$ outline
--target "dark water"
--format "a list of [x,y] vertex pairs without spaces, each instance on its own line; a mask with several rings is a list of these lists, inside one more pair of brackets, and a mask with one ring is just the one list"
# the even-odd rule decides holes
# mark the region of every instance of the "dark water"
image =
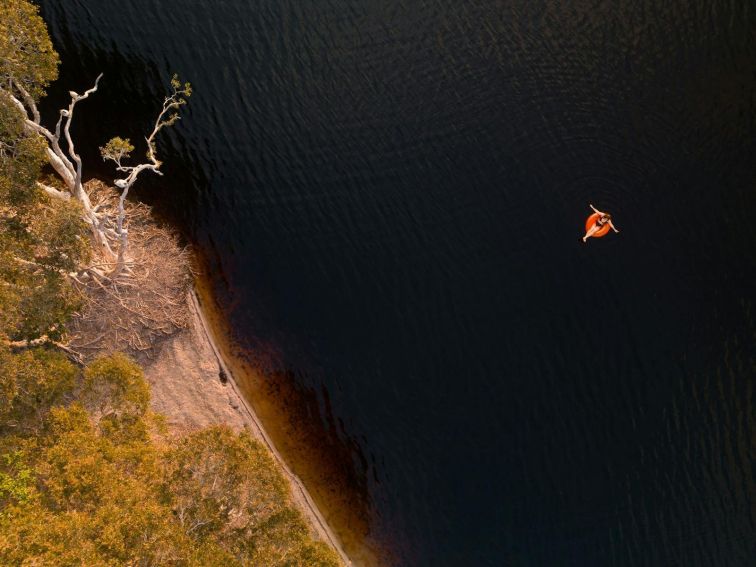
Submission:
[[[63,60],[61,90],[86,87],[100,69],[106,72],[101,92],[78,111],[77,136],[93,148],[117,132],[139,140],[171,71],[191,80],[196,90],[183,122],[162,142],[167,177],[143,185],[144,195],[183,225],[211,264],[216,288],[237,338],[249,351],[276,350],[268,369],[286,375],[316,400],[311,416],[350,449],[347,465],[365,493],[372,540],[387,542],[396,565],[576,565],[735,566],[756,564],[754,256],[756,245],[756,15],[750,2],[682,2],[308,1],[272,0],[87,2],[41,2]],[[589,202],[612,212],[620,234],[580,243]]]

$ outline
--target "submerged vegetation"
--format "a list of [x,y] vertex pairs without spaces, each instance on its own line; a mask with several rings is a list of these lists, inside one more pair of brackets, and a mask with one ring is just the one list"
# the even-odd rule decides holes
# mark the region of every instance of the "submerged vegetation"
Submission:
[[[58,59],[36,8],[25,0],[0,0],[0,565],[278,565],[327,566],[340,564],[334,549],[314,539],[304,518],[292,504],[289,487],[267,450],[250,436],[219,425],[179,436],[169,431],[160,415],[150,410],[150,389],[139,366],[122,353],[104,355],[85,364],[67,345],[66,323],[84,300],[71,284],[101,245],[92,229],[93,213],[76,198],[62,198],[50,183],[39,184],[43,167],[51,162],[50,140],[28,123],[32,119],[13,95],[30,98],[34,109],[48,84],[56,78]],[[154,145],[148,146],[154,162]]]

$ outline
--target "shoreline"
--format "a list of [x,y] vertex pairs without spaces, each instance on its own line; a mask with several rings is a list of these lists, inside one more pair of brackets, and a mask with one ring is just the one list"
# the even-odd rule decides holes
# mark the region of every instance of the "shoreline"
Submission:
[[334,533],[299,477],[292,472],[276,448],[253,409],[242,393],[237,380],[219,349],[216,340],[205,315],[195,284],[189,292],[187,302],[192,313],[193,318],[199,325],[215,357],[220,370],[224,373],[240,405],[253,427],[255,436],[260,438],[271,453],[292,487],[292,496],[299,508],[303,511],[320,538],[328,543],[339,555],[344,564],[351,567],[353,563],[343,549],[339,540]]
[[354,445],[335,436],[332,416],[318,417],[318,403],[311,390],[300,391],[291,374],[269,370],[266,348],[248,350],[234,339],[227,315],[213,293],[213,281],[205,259],[195,249],[194,297],[207,335],[211,337],[214,357],[224,363],[220,368],[233,384],[233,391],[242,403],[246,414],[254,419],[253,433],[262,432],[260,440],[266,444],[290,481],[294,493],[299,486],[307,497],[299,505],[312,508],[312,516],[307,515],[314,527],[327,526],[328,535],[323,541],[337,543],[334,548],[346,565],[365,567],[382,567],[393,564],[389,543],[375,538],[368,520],[370,506],[363,477],[355,471],[352,464]]
[[211,325],[198,289],[201,284],[196,279],[187,291],[184,302],[189,315],[186,327],[161,341],[156,347],[153,356],[139,360],[151,389],[151,408],[165,417],[169,430],[176,435],[214,425],[226,425],[236,431],[245,430],[266,447],[281,473],[289,484],[292,503],[304,516],[315,536],[336,551],[345,566],[351,567],[355,564],[346,553],[341,543],[302,481],[291,469],[276,448],[254,409],[244,395],[239,385],[239,381],[222,352],[218,339]]

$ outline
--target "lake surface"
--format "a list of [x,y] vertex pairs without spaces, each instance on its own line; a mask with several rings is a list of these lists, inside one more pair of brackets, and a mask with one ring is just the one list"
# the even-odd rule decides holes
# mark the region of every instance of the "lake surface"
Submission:
[[[141,182],[142,196],[181,225],[207,261],[215,293],[237,343],[266,379],[297,394],[289,426],[315,429],[333,460],[319,481],[355,509],[366,545],[394,566],[478,566],[746,566],[756,559],[756,455],[754,282],[756,249],[756,16],[749,2],[557,2],[337,0],[62,2],[44,0],[40,3],[63,62],[61,80],[50,95],[55,103],[71,88],[81,92],[104,70],[100,92],[77,108],[75,134],[91,173],[113,175],[96,159],[96,147],[117,133],[141,140],[174,70],[196,88],[183,120],[161,140],[166,177]],[[612,213],[619,233],[581,243],[589,203]]]

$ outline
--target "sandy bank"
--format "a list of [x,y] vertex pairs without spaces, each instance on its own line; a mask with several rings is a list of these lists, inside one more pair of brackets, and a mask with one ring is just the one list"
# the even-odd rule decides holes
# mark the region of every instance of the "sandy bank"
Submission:
[[205,318],[196,292],[192,289],[187,295],[186,300],[191,316],[190,325],[164,341],[155,357],[143,362],[145,374],[151,385],[153,409],[165,415],[172,430],[179,432],[196,429],[215,424],[225,424],[237,430],[245,429],[269,448],[289,481],[294,501],[309,520],[319,537],[335,548],[346,565],[352,565],[334,534],[298,477],[292,473],[273,445],[252,409],[241,394],[231,371],[221,355],[210,328]]

